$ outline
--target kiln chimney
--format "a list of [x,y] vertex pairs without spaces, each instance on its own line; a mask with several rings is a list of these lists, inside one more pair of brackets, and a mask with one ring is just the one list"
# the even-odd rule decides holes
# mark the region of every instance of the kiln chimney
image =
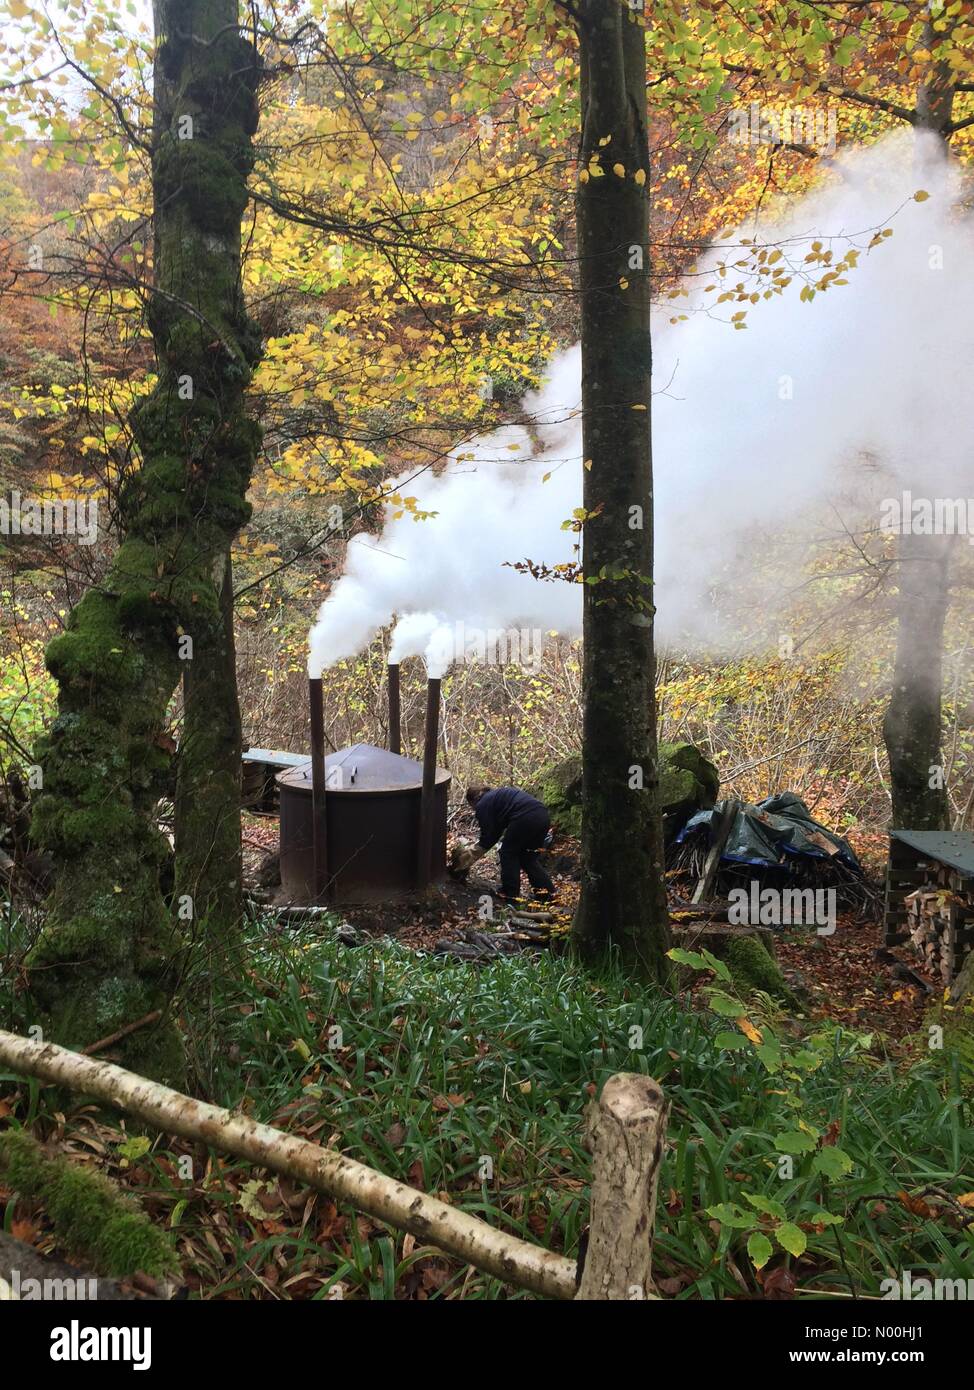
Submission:
[[433,833],[436,766],[441,680],[434,678],[427,681],[427,698],[421,798],[419,824],[417,866],[417,887],[424,890],[430,882]]
[[326,785],[322,682],[320,678],[309,678],[312,790],[312,838],[314,862],[314,897],[316,902],[322,902],[327,895],[328,883],[327,850]]

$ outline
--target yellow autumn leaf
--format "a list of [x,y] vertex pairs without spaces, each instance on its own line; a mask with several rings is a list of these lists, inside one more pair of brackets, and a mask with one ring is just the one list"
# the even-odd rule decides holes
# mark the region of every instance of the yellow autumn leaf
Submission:
[[759,1030],[745,1017],[737,1018],[737,1023],[739,1028],[751,1042],[757,1045],[763,1042],[763,1036]]

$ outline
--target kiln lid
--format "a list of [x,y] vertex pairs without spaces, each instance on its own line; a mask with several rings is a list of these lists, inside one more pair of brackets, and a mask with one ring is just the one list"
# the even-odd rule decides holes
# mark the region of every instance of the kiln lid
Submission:
[[[422,764],[417,761],[368,744],[358,744],[327,755],[325,760],[327,793],[331,795],[359,792],[377,793],[393,793],[420,789],[422,785]],[[277,775],[275,780],[278,786],[311,792],[311,760]],[[447,770],[437,767],[435,783],[439,785],[451,781],[451,775]]]

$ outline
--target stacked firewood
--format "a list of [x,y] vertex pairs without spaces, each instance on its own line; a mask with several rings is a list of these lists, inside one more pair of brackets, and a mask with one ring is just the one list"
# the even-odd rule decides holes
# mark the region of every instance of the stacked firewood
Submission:
[[933,862],[928,865],[929,880],[905,898],[908,915],[906,924],[913,947],[932,972],[947,988],[951,985],[974,945],[974,878],[948,866]]

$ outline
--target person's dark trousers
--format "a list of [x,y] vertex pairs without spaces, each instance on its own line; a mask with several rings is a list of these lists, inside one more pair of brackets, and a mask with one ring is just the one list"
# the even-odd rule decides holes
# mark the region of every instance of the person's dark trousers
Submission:
[[536,813],[520,816],[509,825],[499,848],[502,893],[505,898],[514,899],[520,897],[520,881],[522,870],[527,876],[530,884],[536,895],[551,895],[554,890],[554,883],[541,861],[540,853],[550,828],[550,818],[545,810]]

